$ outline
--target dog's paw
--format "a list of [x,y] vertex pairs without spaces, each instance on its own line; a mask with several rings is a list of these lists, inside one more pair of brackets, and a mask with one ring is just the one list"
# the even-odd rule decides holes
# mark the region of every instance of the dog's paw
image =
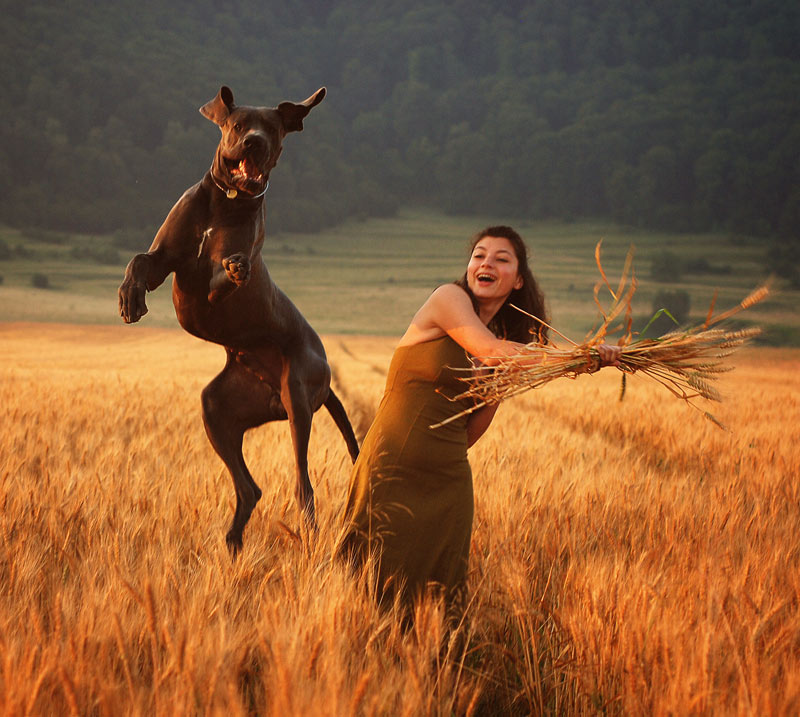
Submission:
[[222,265],[229,279],[238,286],[245,284],[249,280],[251,267],[249,258],[243,254],[235,254],[222,259]]
[[240,532],[236,532],[231,528],[226,535],[226,543],[232,559],[236,559],[241,551],[243,546],[242,533]]
[[145,300],[146,288],[142,282],[136,282],[127,278],[120,287],[118,291],[118,298],[119,312],[125,323],[132,323],[136,322],[144,315],[148,312]]

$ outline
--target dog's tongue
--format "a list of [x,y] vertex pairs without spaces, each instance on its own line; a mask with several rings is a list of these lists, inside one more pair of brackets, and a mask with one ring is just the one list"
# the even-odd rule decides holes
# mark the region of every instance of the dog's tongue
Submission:
[[237,166],[230,170],[231,177],[238,188],[248,192],[258,188],[263,180],[263,175],[259,170],[258,166],[250,158],[242,158],[239,162]]
[[255,168],[246,158],[241,160],[235,172],[245,178],[250,178],[255,172]]

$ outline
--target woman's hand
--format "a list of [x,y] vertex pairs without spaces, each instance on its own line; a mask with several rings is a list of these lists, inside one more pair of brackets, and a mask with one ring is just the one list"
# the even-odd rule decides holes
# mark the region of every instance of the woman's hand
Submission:
[[598,352],[600,359],[600,361],[598,369],[605,366],[619,366],[619,357],[623,347],[602,343],[594,347]]

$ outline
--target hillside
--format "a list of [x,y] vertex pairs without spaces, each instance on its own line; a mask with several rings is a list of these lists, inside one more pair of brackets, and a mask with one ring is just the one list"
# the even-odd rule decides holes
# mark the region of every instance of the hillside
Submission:
[[176,197],[208,168],[218,132],[195,111],[227,83],[242,104],[275,104],[283,99],[301,100],[324,84],[329,96],[309,119],[303,136],[290,138],[272,187],[273,217],[277,229],[313,231],[350,217],[390,215],[399,207],[422,204],[451,214],[494,213],[512,217],[572,219],[590,217],[672,231],[722,231],[780,241],[773,262],[781,271],[798,259],[800,215],[800,9],[796,4],[767,0],[679,0],[669,3],[514,1],[499,7],[475,0],[393,1],[240,0],[222,5],[206,1],[88,3],[84,0],[34,3],[2,3],[5,31],[0,56],[5,90],[0,98],[0,218],[13,226],[94,232],[157,224]]

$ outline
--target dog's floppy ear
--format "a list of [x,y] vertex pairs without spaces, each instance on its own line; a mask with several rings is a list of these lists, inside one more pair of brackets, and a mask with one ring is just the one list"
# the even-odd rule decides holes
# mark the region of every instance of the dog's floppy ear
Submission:
[[298,131],[302,131],[303,127],[303,119],[307,116],[311,109],[321,102],[324,98],[326,94],[326,88],[322,87],[310,97],[301,103],[283,102],[278,105],[277,110],[281,115],[284,127],[286,132]]
[[205,104],[199,110],[205,117],[219,125],[222,125],[234,109],[233,94],[230,88],[226,86],[222,86],[216,97]]

